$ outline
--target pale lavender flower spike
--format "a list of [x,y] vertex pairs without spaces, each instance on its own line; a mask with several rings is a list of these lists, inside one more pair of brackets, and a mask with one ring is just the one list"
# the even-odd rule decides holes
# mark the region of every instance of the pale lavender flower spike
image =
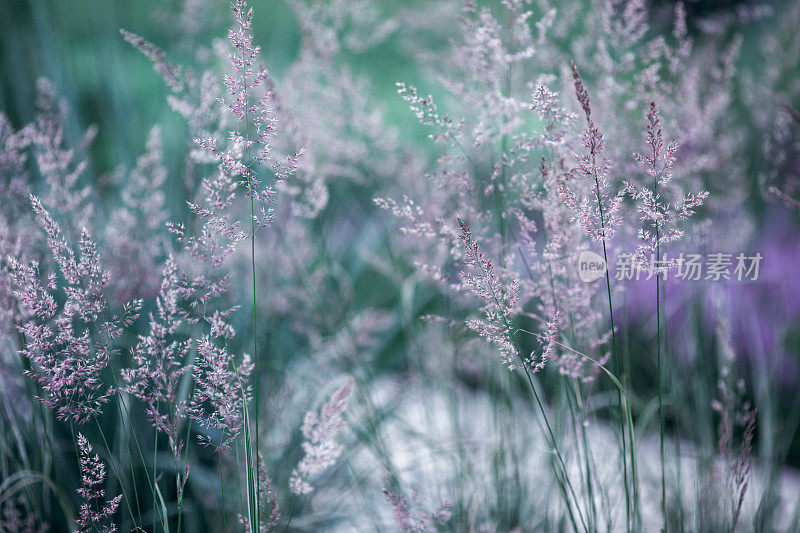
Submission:
[[163,230],[167,215],[165,207],[165,196],[162,189],[167,177],[167,170],[164,165],[161,127],[155,126],[150,131],[146,144],[146,152],[138,158],[135,169],[131,172],[127,183],[121,194],[122,206],[112,214],[107,230],[107,242],[112,243],[108,264],[115,283],[115,301],[125,301],[134,297],[148,299],[156,297],[159,287],[159,262],[167,243]]
[[159,48],[145,39],[135,34],[124,29],[119,30],[125,40],[140,51],[144,55],[153,63],[154,70],[160,74],[172,91],[179,92],[183,90],[184,86],[181,67],[170,63],[166,59],[166,54]]
[[42,78],[37,81],[37,120],[29,132],[30,140],[34,148],[35,156],[39,170],[48,184],[48,193],[42,197],[42,203],[46,208],[70,214],[66,231],[73,239],[82,227],[89,227],[93,211],[93,204],[90,200],[91,188],[87,185],[82,185],[83,177],[88,165],[86,158],[82,156],[82,150],[92,142],[97,130],[93,127],[89,128],[77,147],[70,147],[66,145],[64,137],[64,126],[68,109],[66,102],[60,98],[57,90],[49,80]]
[[187,368],[184,364],[189,348],[189,341],[179,341],[174,339],[174,334],[182,322],[179,306],[180,290],[176,263],[170,254],[165,267],[160,293],[156,301],[158,315],[150,314],[150,335],[140,335],[138,344],[133,351],[132,356],[135,366],[129,369],[123,369],[122,374],[127,385],[126,390],[146,404],[146,414],[155,428],[168,436],[170,448],[175,458],[179,458],[184,444],[179,434],[179,423],[184,413],[178,409],[178,385]]
[[192,397],[185,406],[185,414],[202,428],[208,430],[208,434],[198,436],[200,444],[222,451],[229,449],[242,431],[244,419],[243,414],[245,406],[251,400],[251,387],[247,381],[253,369],[249,356],[245,355],[240,365],[236,365],[230,352],[223,346],[219,346],[212,337],[205,335],[197,341],[197,357],[194,368],[195,391]]
[[[219,99],[230,115],[241,121],[244,127],[255,129],[255,140],[247,137],[247,132],[231,131],[227,150],[218,150],[216,140],[211,138],[197,140],[197,144],[219,161],[221,171],[244,181],[247,195],[253,198],[261,212],[253,216],[257,227],[267,227],[273,218],[271,205],[275,198],[276,192],[272,187],[261,185],[251,162],[256,162],[272,169],[279,181],[296,172],[299,153],[284,163],[278,162],[272,155],[271,141],[276,134],[276,121],[271,104],[272,94],[267,87],[268,71],[259,67],[257,62],[261,46],[254,45],[251,30],[253,13],[243,0],[238,0],[232,4],[236,25],[230,28],[228,34],[229,40],[237,53],[229,53],[229,60],[234,69],[233,75],[224,75],[223,81],[228,90],[229,99]],[[251,156],[250,150],[253,145],[259,146]],[[257,91],[263,91],[263,95],[258,96]]]
[[[115,391],[104,384],[101,374],[117,351],[110,345],[138,316],[142,301],[134,301],[123,307],[123,315],[100,320],[108,308],[103,292],[109,280],[109,274],[102,268],[95,242],[86,230],[82,230],[78,255],[74,252],[58,225],[36,197],[31,197],[31,203],[48,237],[48,243],[65,283],[61,288],[67,297],[60,311],[53,293],[59,288],[55,274],[50,275],[46,284],[42,285],[39,279],[38,262],[24,264],[14,259],[9,259],[16,296],[26,320],[18,329],[26,338],[26,348],[20,352],[31,360],[30,374],[42,387],[45,393],[41,400],[59,419],[82,423],[93,417],[98,416]],[[98,335],[89,334],[94,329]]]
[[519,282],[516,276],[507,281],[500,278],[491,259],[486,257],[480,249],[478,243],[465,223],[459,217],[458,221],[461,229],[459,237],[464,246],[465,258],[461,276],[464,286],[485,302],[483,309],[485,320],[471,319],[465,324],[486,341],[495,345],[498,349],[502,360],[510,371],[518,367],[516,348],[511,340],[510,324],[519,302]]
[[[572,70],[576,95],[585,116],[586,124],[581,136],[586,153],[573,155],[578,163],[573,170],[573,175],[584,180],[571,187],[564,183],[559,185],[559,191],[567,205],[575,211],[572,220],[580,223],[589,237],[596,243],[611,240],[621,222],[620,212],[625,191],[618,191],[615,195],[610,191],[609,178],[612,163],[604,156],[605,146],[605,139],[591,115],[592,110],[589,96],[576,67],[573,63]],[[588,181],[589,192],[584,192],[586,185]]]
[[329,402],[324,405],[319,416],[312,411],[308,411],[305,416],[302,431],[305,440],[302,445],[305,455],[291,475],[289,482],[290,489],[295,495],[308,494],[313,491],[313,487],[309,482],[309,478],[313,475],[321,472],[334,464],[343,450],[342,446],[336,442],[335,438],[345,425],[342,415],[348,405],[355,382],[351,378],[332,396]]
[[[703,190],[697,193],[680,194],[673,190],[672,171],[679,145],[673,141],[665,145],[662,132],[661,119],[655,102],[651,101],[647,116],[646,138],[647,150],[644,154],[634,154],[634,158],[638,163],[649,179],[642,184],[625,182],[625,187],[637,204],[643,226],[638,232],[640,243],[633,256],[634,262],[639,269],[652,273],[665,271],[677,264],[673,262],[664,263],[661,258],[656,258],[657,263],[650,262],[650,258],[661,246],[678,241],[684,236],[684,231],[678,227],[678,223],[690,217],[708,196],[708,192]],[[674,202],[665,201],[669,196],[679,196]]]
[[99,532],[104,533],[113,533],[117,531],[117,527],[113,522],[113,517],[122,499],[122,495],[118,495],[109,500],[105,500],[105,491],[103,487],[105,483],[106,473],[105,466],[98,455],[93,453],[92,447],[88,441],[82,434],[78,433],[77,438],[77,443],[79,454],[79,463],[81,475],[81,487],[76,491],[83,499],[77,520],[81,533]]
[[436,531],[434,525],[444,525],[450,520],[452,503],[448,501],[442,502],[435,512],[428,512],[423,509],[423,504],[416,490],[412,492],[411,503],[402,495],[392,493],[385,489],[384,493],[393,510],[393,518],[396,526],[405,533],[426,533]]

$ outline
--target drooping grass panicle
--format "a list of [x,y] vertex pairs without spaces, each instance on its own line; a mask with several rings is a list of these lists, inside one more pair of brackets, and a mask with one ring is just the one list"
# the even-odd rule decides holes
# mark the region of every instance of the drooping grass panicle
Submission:
[[135,34],[124,29],[119,30],[124,39],[138,50],[150,60],[153,64],[154,70],[159,73],[171,90],[178,93],[184,89],[184,85],[181,66],[169,63],[167,57],[164,51],[145,39]]
[[486,341],[496,347],[505,366],[510,370],[515,370],[523,363],[531,373],[540,371],[553,354],[559,331],[559,310],[554,310],[552,319],[543,325],[545,331],[538,337],[541,342],[541,352],[533,351],[526,356],[520,353],[515,338],[514,318],[519,313],[520,287],[519,278],[507,268],[502,268],[503,276],[497,271],[492,260],[483,253],[478,242],[465,222],[458,218],[463,255],[463,267],[460,272],[463,288],[478,296],[484,303],[482,308],[484,319],[471,319],[466,322],[467,327],[476,333]]
[[[581,252],[586,246],[586,235],[581,226],[573,218],[573,212],[563,201],[559,189],[569,178],[569,170],[558,164],[548,165],[543,157],[539,171],[540,190],[531,195],[527,208],[541,211],[545,241],[540,252],[532,253],[539,246],[534,235],[522,238],[530,255],[531,270],[538,275],[537,283],[529,283],[529,293],[539,301],[540,317],[547,328],[556,327],[559,331],[558,337],[563,339],[563,334],[568,333],[572,348],[582,347],[583,353],[591,353],[597,362],[604,366],[610,356],[610,352],[604,348],[608,343],[611,331],[605,331],[602,315],[597,309],[597,301],[602,295],[593,285],[578,282],[574,266],[579,262]],[[585,382],[592,381],[600,371],[600,366],[570,350],[555,349],[558,369],[563,374]]]
[[375,89],[367,77],[351,68],[344,60],[348,52],[362,54],[372,50],[392,35],[398,27],[397,20],[385,14],[387,6],[363,0],[336,0],[323,2],[316,0],[293,0],[290,4],[298,20],[302,37],[298,59],[280,79],[274,81],[273,105],[280,118],[280,133],[275,137],[274,148],[285,153],[297,152],[296,145],[303,148],[298,170],[291,179],[280,184],[280,192],[290,206],[293,217],[287,217],[287,224],[294,217],[315,218],[325,209],[330,198],[330,189],[335,183],[380,184],[401,169],[417,166],[416,156],[386,119],[386,113],[373,97]]
[[46,208],[70,215],[66,218],[68,235],[72,238],[77,238],[82,227],[90,227],[90,222],[93,212],[93,205],[90,201],[91,189],[82,179],[87,169],[88,162],[81,154],[96,136],[96,128],[92,127],[88,128],[79,144],[73,148],[66,145],[64,130],[68,108],[66,102],[60,98],[55,86],[47,79],[42,78],[37,81],[37,118],[29,133],[39,171],[44,177],[49,190],[42,198],[42,203]]
[[416,87],[400,82],[396,82],[398,94],[409,104],[410,108],[415,114],[422,124],[436,127],[436,133],[429,134],[431,138],[438,142],[451,143],[460,139],[464,126],[463,120],[455,122],[449,116],[440,114],[432,96],[420,96]]
[[503,362],[509,370],[514,370],[518,365],[516,348],[512,340],[511,324],[519,302],[519,283],[516,276],[507,281],[502,280],[495,270],[493,261],[484,255],[468,226],[459,217],[458,221],[461,229],[459,237],[463,246],[465,267],[460,274],[465,287],[484,302],[483,311],[485,319],[472,319],[467,322],[467,326],[488,342],[496,346]]
[[336,442],[336,438],[345,425],[343,414],[349,403],[354,384],[354,380],[350,379],[340,387],[323,407],[319,415],[312,411],[306,412],[302,427],[302,433],[305,439],[302,445],[304,456],[290,477],[289,484],[291,492],[297,495],[310,494],[314,488],[310,481],[311,476],[319,473],[334,465],[343,450],[343,446]]
[[28,212],[28,197],[30,193],[31,181],[28,162],[28,148],[31,143],[34,124],[30,124],[16,131],[6,114],[0,113],[0,203],[5,218],[14,219],[22,217],[24,213]]
[[[167,96],[167,100],[171,108],[187,120],[193,134],[204,136],[208,135],[219,121],[220,113],[216,110],[220,92],[216,74],[210,69],[197,73],[191,70],[185,73],[181,67],[168,61],[166,53],[155,45],[136,34],[120,28],[120,33],[126,41],[136,48],[152,62],[154,70],[159,73],[172,93]],[[184,8],[189,10],[193,7],[197,10],[198,6],[187,2]],[[197,159],[201,154],[194,153],[190,156]]]
[[159,286],[158,267],[168,245],[164,229],[167,217],[163,187],[167,177],[167,171],[164,165],[161,127],[155,126],[150,131],[146,144],[146,152],[138,158],[136,166],[131,172],[121,194],[121,206],[113,212],[105,234],[110,246],[108,261],[110,274],[114,280],[114,300],[122,303],[133,298],[150,299],[158,294]]
[[450,519],[452,514],[450,510],[453,504],[448,501],[443,501],[435,511],[427,511],[417,491],[412,491],[411,501],[401,494],[393,493],[384,488],[383,492],[387,502],[392,506],[394,525],[405,533],[425,533],[437,531],[436,526],[445,526]]
[[544,130],[541,136],[543,146],[548,147],[560,146],[565,142],[568,132],[567,128],[576,120],[577,116],[565,109],[561,104],[558,93],[552,90],[546,85],[542,83],[537,83],[532,94],[530,107],[544,123]]

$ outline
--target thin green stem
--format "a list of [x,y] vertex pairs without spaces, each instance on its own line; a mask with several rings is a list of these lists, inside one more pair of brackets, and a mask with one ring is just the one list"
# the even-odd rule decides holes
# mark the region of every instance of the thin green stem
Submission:
[[[183,501],[183,497],[188,479],[188,470],[184,469],[181,478],[178,488],[177,501],[178,512],[177,529],[177,533],[181,533],[182,529]],[[190,449],[191,424],[190,420],[185,420],[186,428],[184,443],[186,449],[183,461],[188,466]],[[189,354],[190,360],[186,366],[193,368],[194,349]],[[194,384],[190,373],[189,396],[190,398]],[[205,306],[204,311],[205,314]]]
[[[225,507],[224,487],[222,467],[222,463],[221,459],[218,463],[218,474],[220,489],[220,509],[222,516],[223,527],[223,531],[228,531],[227,527]],[[222,434],[220,434],[220,443],[222,438]]]
[[[657,349],[657,378],[659,413],[660,468],[661,474],[661,508],[663,519],[663,528],[664,532],[668,532],[668,525],[666,503],[665,455],[665,423],[663,393],[664,387],[661,342],[660,284],[661,274],[657,268],[656,273],[656,303],[657,335],[656,339]],[[658,219],[656,217],[655,224],[656,252],[656,266],[660,258],[660,239]],[[654,197],[656,204],[656,210],[658,207],[658,179],[656,175],[654,178]]]
[[586,411],[584,403],[582,398],[580,384],[577,379],[573,379],[571,383],[574,388],[570,389],[573,396],[580,416],[579,425],[582,444],[584,455],[584,464],[588,496],[593,527],[593,531],[597,531],[597,524],[598,520],[595,499],[594,485],[592,473],[593,470],[588,437],[585,423]]
[[[610,276],[608,266],[608,258],[606,240],[607,237],[605,224],[603,204],[600,193],[600,189],[599,178],[597,174],[597,167],[594,154],[592,154],[592,166],[594,174],[596,198],[598,203],[601,226],[601,236],[604,261],[606,265],[606,269],[605,273],[612,344],[612,355],[614,360],[615,372],[619,373],[620,364],[616,341],[616,330],[614,322],[613,308],[611,292]],[[622,456],[624,485],[626,500],[626,518],[627,528],[629,532],[633,530],[632,515],[633,511],[630,492],[629,482],[627,454],[627,444],[624,428],[624,423],[621,416],[620,423],[622,428],[621,436],[622,438],[622,448],[621,452]],[[622,396],[618,389],[618,405],[622,416],[623,411]],[[633,454],[632,443],[631,444],[631,454]],[[635,479],[633,482],[635,491]]]
[[256,500],[258,495],[258,482],[256,470],[258,464],[253,462],[252,443],[252,435],[250,429],[249,409],[247,403],[247,396],[242,379],[234,360],[231,356],[230,362],[233,368],[242,397],[243,424],[245,452],[245,464],[247,471],[247,481],[248,517],[252,532],[253,523],[258,530],[258,508]]
[[[636,493],[636,485],[635,480],[637,479],[636,468],[636,456],[633,452],[635,439],[633,421],[629,398],[627,392],[622,384],[615,374],[598,361],[591,357],[575,349],[557,341],[553,341],[555,345],[562,347],[590,361],[603,371],[611,380],[625,400],[623,413],[624,415],[623,432],[625,428],[627,424],[628,437],[631,447],[630,462],[631,460],[631,477],[634,481],[635,495]],[[534,336],[541,337],[533,333],[521,329],[518,330]]]
[[[188,479],[188,475],[184,469],[184,477],[181,482],[180,491],[178,495],[178,514],[177,533],[181,533],[182,529],[183,501],[183,497]],[[191,421],[186,419],[186,429],[184,441],[186,447],[186,451],[184,459],[184,464],[189,464],[190,443],[191,429]],[[186,366],[191,367],[193,372],[194,364],[194,354],[196,350],[196,343],[189,355],[190,360]],[[209,279],[211,274],[212,263],[210,259],[206,265],[205,279]],[[207,309],[207,300],[204,299],[202,310],[202,316],[205,320]],[[191,397],[194,385],[194,381],[190,375],[189,393],[187,397]],[[211,257],[213,258],[217,246],[213,245],[211,251]]]
[[[243,92],[245,96],[244,109],[244,122],[247,129],[247,156],[246,160],[248,185],[250,200],[251,246],[252,304],[254,367],[253,371],[254,379],[255,431],[254,443],[250,443],[248,406],[245,396],[244,400],[245,420],[245,437],[248,441],[246,447],[246,464],[248,471],[248,498],[250,502],[251,524],[251,531],[258,530],[259,504],[257,495],[258,489],[257,485],[258,479],[257,472],[253,471],[258,466],[252,462],[252,449],[255,448],[257,457],[258,451],[259,427],[259,419],[258,412],[260,399],[259,392],[259,366],[257,323],[257,306],[255,254],[255,235],[256,231],[255,216],[255,186],[254,182],[249,138],[252,128],[248,119],[247,84],[247,76],[243,75]],[[243,51],[242,62],[246,62]]]
[[[132,436],[138,452],[147,481],[150,486],[152,491],[156,491],[155,486],[147,468],[146,463],[141,445],[137,435],[135,431],[128,431],[128,437]],[[118,394],[118,406],[122,419],[123,425],[125,421],[131,422],[130,412],[129,412],[121,394]],[[119,391],[121,390],[112,364],[112,375],[115,388]],[[130,449],[130,439],[128,439],[128,445],[129,459],[131,466],[131,474],[133,478],[133,468]],[[135,494],[136,492],[136,487],[135,476],[133,481]],[[137,496],[137,506],[138,504],[138,494]]]
[[[157,482],[157,460],[158,438],[158,429],[154,429],[154,435],[153,458],[153,480],[154,486]],[[156,495],[156,491],[153,489],[152,494],[153,517],[152,522],[152,529],[155,533],[156,527],[156,515],[155,511],[157,503]],[[158,405],[157,408],[158,411]]]
[[[538,392],[534,384],[533,379],[518,351],[517,352],[519,359],[526,376],[535,401],[541,413],[547,432],[549,443],[556,455],[561,472],[560,474],[563,478],[562,483],[566,483],[567,490],[568,489],[584,531],[589,531],[578,502],[577,496],[570,480],[565,462],[559,448],[545,409]],[[567,499],[567,509],[573,523],[573,527],[577,530],[577,526],[573,516],[572,506]]]
[[[112,453],[106,438],[97,418],[92,418],[96,425],[107,451],[109,452],[109,464],[115,477],[118,481],[125,501],[135,527],[136,525],[136,521],[133,515],[129,497],[127,494],[118,469],[113,459]],[[139,517],[141,521],[141,510],[139,510]],[[73,429],[71,422],[70,424],[70,429]],[[138,505],[138,494],[137,496],[137,507]],[[73,440],[75,438],[73,430]],[[134,484],[134,490],[135,488],[135,482]]]
[[292,520],[296,505],[298,501],[299,497],[299,495],[295,495],[292,502],[288,519],[286,524],[284,528],[284,533],[288,531]]

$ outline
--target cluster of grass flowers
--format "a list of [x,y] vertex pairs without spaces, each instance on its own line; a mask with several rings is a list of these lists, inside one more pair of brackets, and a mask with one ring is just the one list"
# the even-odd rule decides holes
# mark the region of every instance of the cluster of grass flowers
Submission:
[[[160,81],[173,121],[147,125],[140,156],[115,169],[98,169],[96,141],[108,133],[90,126],[77,135],[64,91],[42,77],[29,97],[32,119],[17,128],[13,114],[0,114],[0,422],[0,531],[583,531],[687,531],[792,530],[800,527],[799,480],[790,467],[800,456],[797,350],[791,351],[800,309],[791,304],[765,328],[736,298],[757,299],[779,275],[755,247],[744,199],[753,193],[797,228],[799,124],[796,57],[770,69],[760,86],[740,64],[741,24],[770,22],[770,9],[746,7],[705,15],[692,4],[650,5],[642,1],[457,0],[397,6],[360,0],[290,0],[285,7],[297,23],[297,57],[274,75],[263,62],[275,54],[257,44],[260,24],[275,25],[241,0],[229,3],[227,36],[211,42],[206,34],[219,25],[214,8],[186,0],[168,22],[177,44],[162,49],[147,27],[121,29],[115,37],[131,61],[147,61],[147,74]],[[758,180],[746,176],[744,124],[752,126],[765,153]],[[368,60],[389,50],[414,64],[387,83]],[[696,288],[674,281],[700,253],[715,258],[716,275],[698,275]],[[736,104],[768,97],[781,117],[777,126]],[[772,277],[758,285],[758,264],[742,265],[746,251]],[[581,276],[587,257],[600,274],[588,280]],[[772,36],[759,50],[776,50]]]

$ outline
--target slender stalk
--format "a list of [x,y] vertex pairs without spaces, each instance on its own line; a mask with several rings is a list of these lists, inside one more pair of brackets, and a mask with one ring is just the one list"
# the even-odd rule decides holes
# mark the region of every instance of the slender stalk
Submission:
[[[248,503],[248,512],[252,531],[253,524],[258,524],[257,495],[255,488],[256,481],[253,469],[255,466],[253,461],[252,442],[252,436],[249,429],[250,420],[249,419],[249,409],[246,401],[243,401],[243,410],[244,420],[243,418],[245,453],[245,464],[247,472],[247,481],[248,489],[247,493]],[[245,390],[235,364],[231,361],[234,366],[244,400],[246,400]]]
[[[114,387],[117,392],[117,404],[122,427],[128,427],[128,437],[133,436],[147,481],[155,497],[156,489],[153,480],[151,480],[142,449],[136,432],[132,430],[132,426],[125,423],[131,424],[131,416],[123,397],[123,390],[117,377],[117,372],[113,365],[113,361],[109,360],[109,365]],[[141,511],[139,507],[139,499],[136,481],[133,468],[133,463],[130,442],[130,437],[127,441],[128,460],[131,470],[131,476],[133,483],[137,507],[141,519]],[[108,450],[111,452],[99,423],[95,416],[95,421]],[[111,339],[106,331],[105,339],[106,345],[106,349],[110,351]],[[107,317],[108,313],[106,309],[103,314],[106,316],[106,322],[110,321]],[[113,465],[113,461],[110,458],[109,462]],[[153,512],[155,515],[155,508]]]
[[[35,410],[39,417],[42,424],[33,424],[40,442],[48,444],[42,447],[41,468],[43,474],[48,475],[55,480],[55,472],[52,468],[52,450],[56,449],[52,433],[52,414],[41,403],[36,400],[37,395],[41,395],[42,391],[36,380],[24,380],[27,397],[31,404],[37,406]],[[19,348],[16,352],[24,371],[27,372],[31,371],[31,364],[29,358],[19,351],[28,345],[26,336],[22,331],[17,331],[18,343]],[[29,463],[26,451],[20,437],[18,447],[21,454],[25,459],[25,463]],[[46,487],[42,486],[42,500],[46,506],[46,511],[49,512],[49,501],[46,497]],[[7,420],[12,420],[10,411],[7,416]],[[10,409],[9,405],[3,405],[4,409]],[[18,428],[13,426],[16,435]],[[40,437],[40,428],[42,433]]]
[[[563,479],[562,483],[565,483],[574,503],[579,518],[584,531],[589,531],[578,502],[577,497],[569,477],[566,465],[557,443],[555,436],[539,394],[534,384],[532,376],[522,360],[518,350],[516,351],[524,370],[531,390],[536,403],[542,415],[549,439],[549,443],[556,455]],[[577,530],[571,504],[566,500],[567,509],[574,527]]]
[[[220,489],[220,509],[222,516],[223,527],[223,531],[227,531],[229,529],[227,527],[225,507],[224,486],[223,478],[222,465],[221,459],[218,463],[218,474]],[[222,438],[220,434],[220,443]]]
[[[625,400],[623,413],[624,413],[623,431],[627,428],[627,434],[631,447],[630,462],[631,460],[631,478],[634,482],[634,503],[638,505],[638,492],[636,482],[637,477],[636,470],[636,457],[633,451],[633,444],[635,441],[633,420],[630,405],[630,400],[626,391],[623,385],[613,372],[598,361],[591,357],[583,353],[557,341],[553,341],[555,345],[559,346],[572,352],[592,362],[599,368],[609,377]],[[517,330],[533,335],[538,337],[538,335],[525,330]]]
[[299,497],[298,495],[295,495],[293,499],[292,504],[290,510],[289,517],[283,531],[286,532],[288,531],[291,523],[296,505],[298,501]]
[[[661,469],[661,508],[663,519],[663,531],[668,532],[666,501],[665,458],[665,423],[663,393],[664,388],[662,358],[661,341],[660,282],[661,274],[659,270],[656,270],[656,302],[657,336],[656,340],[657,348],[657,380],[659,411],[660,471]],[[658,220],[656,217],[655,224],[656,250],[656,265],[660,258],[660,241]],[[656,203],[658,207],[658,179],[656,175],[654,178],[654,196]]]
[[[245,398],[244,406],[245,414],[245,436],[247,440],[246,453],[246,464],[248,471],[248,494],[251,510],[250,525],[251,531],[258,531],[259,512],[257,463],[253,463],[253,447],[258,457],[259,421],[258,410],[260,405],[259,386],[259,366],[257,321],[257,288],[255,258],[255,235],[256,231],[255,216],[255,188],[252,165],[250,144],[248,141],[246,163],[249,194],[250,198],[251,248],[252,304],[254,375],[254,398],[253,403],[255,407],[255,428],[254,443],[250,443],[248,405]],[[244,120],[247,133],[246,139],[250,140],[251,125],[248,119],[248,105],[245,100],[244,111]],[[247,96],[247,76],[246,73],[243,77],[243,95]],[[246,62],[243,51],[242,62]]]
[[[185,491],[185,487],[188,480],[188,475],[184,474],[186,477],[182,478],[180,489],[178,496],[178,512],[177,533],[181,533],[182,529],[183,501],[183,496]],[[191,428],[191,421],[186,419],[186,430],[184,439],[186,450],[184,458],[184,463],[188,465],[189,461]],[[194,354],[196,350],[196,343],[189,355],[190,362],[186,366],[194,370]],[[211,262],[209,261],[206,267],[205,275],[205,279],[209,279],[211,272]],[[190,372],[189,397],[191,396],[194,383]],[[204,300],[202,311],[202,317],[206,318],[207,302]],[[215,254],[216,246],[212,246],[211,253],[211,258]]]
[[569,389],[573,395],[580,416],[579,425],[583,451],[584,453],[584,464],[587,490],[592,522],[593,524],[593,531],[597,531],[597,524],[598,520],[595,499],[594,485],[592,473],[592,461],[586,427],[584,423],[584,419],[586,415],[586,409],[582,397],[580,383],[574,378],[571,382],[573,388]]
[[[259,418],[258,414],[259,406],[259,366],[257,325],[258,321],[257,316],[256,276],[255,255],[255,223],[254,192],[251,187],[250,201],[251,213],[251,267],[253,298],[252,303],[253,340],[254,350],[254,368],[253,372],[254,380],[254,394],[255,420],[255,436],[254,434],[256,454],[258,453],[259,425]],[[258,515],[258,500],[256,497],[256,518]],[[257,482],[257,475],[252,475],[253,479]],[[255,487],[251,490],[257,491]]]
[[[609,269],[608,268],[608,260],[606,240],[606,234],[603,203],[600,194],[600,189],[599,178],[597,174],[597,168],[594,154],[592,154],[592,166],[594,173],[596,198],[598,203],[601,226],[601,232],[604,261],[606,265],[605,275],[607,292],[612,344],[612,356],[614,360],[615,373],[619,373],[620,364],[616,341],[616,331],[614,320]],[[633,530],[632,517],[633,510],[632,508],[629,481],[627,458],[627,442],[624,429],[624,423],[621,416],[620,423],[622,430],[621,434],[622,440],[622,456],[624,485],[626,500],[626,518],[627,528],[629,532]],[[622,394],[618,389],[617,395],[620,412],[623,413]],[[631,444],[631,454],[633,454],[632,442]]]
[[233,368],[239,387],[242,397],[243,425],[245,453],[245,464],[247,472],[247,481],[248,517],[250,525],[250,531],[253,532],[253,524],[255,524],[255,531],[258,531],[258,502],[256,501],[258,496],[258,480],[256,476],[257,463],[254,464],[252,450],[252,435],[250,429],[249,409],[246,400],[247,396],[242,379],[235,362],[231,356],[230,362]]
[[[237,487],[238,489],[237,491],[238,493],[240,509],[240,515],[245,516],[247,512],[245,511],[244,504],[244,498],[242,498],[241,487]],[[233,448],[235,451],[236,464],[237,468],[237,473],[241,471],[241,464],[240,451],[238,446]]]
[[[154,487],[158,482],[157,477],[157,460],[158,438],[158,429],[155,429],[154,434],[153,459],[153,479]],[[152,529],[155,533],[156,527],[156,515],[155,511],[156,505],[156,491],[153,489],[152,494],[153,517],[152,524]]]
[[[114,464],[112,453],[103,431],[96,417],[92,417],[97,427],[104,444],[109,453],[109,463],[116,479],[118,480],[122,493],[133,522],[137,528],[136,523],[130,503],[130,499],[126,492],[120,475],[115,463]],[[77,440],[76,442],[72,423],[70,423],[70,427],[75,445],[76,453],[77,455]],[[139,517],[141,521],[141,511],[139,508]],[[137,508],[138,506],[138,494],[137,496]],[[80,459],[80,454],[76,456]],[[134,490],[135,488],[135,482],[134,484]]]
[[[574,424],[575,414],[573,403],[578,407],[581,419],[578,424],[583,444],[583,448],[585,475],[584,481],[587,493],[588,506],[591,513],[590,517],[593,531],[597,531],[597,514],[594,496],[594,485],[592,481],[592,472],[588,440],[584,423],[585,411],[583,403],[580,397],[580,389],[578,381],[574,378],[569,382],[565,381],[570,411]],[[551,264],[548,263],[547,272],[553,307],[559,309],[558,301]],[[512,228],[512,234],[518,246],[519,251],[532,282],[534,278],[525,258],[515,233]],[[569,316],[571,331],[575,332],[574,318],[571,310]],[[581,448],[576,433],[575,437],[576,445],[579,455]],[[559,357],[561,354],[561,347],[558,347]]]
[[[621,364],[619,353],[617,349],[616,332],[614,321],[610,276],[608,265],[607,241],[609,237],[609,232],[606,226],[605,211],[602,198],[599,171],[597,163],[597,154],[603,150],[603,140],[591,117],[591,108],[589,95],[584,88],[576,66],[572,63],[572,68],[576,95],[585,113],[587,125],[584,131],[587,138],[584,145],[590,149],[590,171],[582,172],[588,177],[593,178],[595,194],[599,211],[600,227],[599,239],[602,243],[604,261],[606,266],[605,273],[611,334],[614,372],[619,375]],[[632,482],[634,491],[632,504],[630,487],[631,481],[628,474],[627,451],[627,444],[623,419],[620,417],[621,435],[621,458],[623,466],[625,496],[626,500],[626,523],[628,532],[633,531],[635,516],[638,509],[638,495],[635,478]],[[623,412],[622,393],[618,390],[618,404],[621,416]],[[634,462],[634,450],[631,441],[631,461]]]
[[[188,471],[184,469],[178,489],[177,500],[178,513],[177,528],[177,533],[181,533],[182,529],[183,501],[183,497],[188,479]],[[185,419],[186,430],[184,439],[185,453],[182,461],[184,465],[188,465],[191,446],[190,438],[191,434],[191,421]],[[194,352],[196,348],[192,348],[188,356],[186,367],[193,371],[194,363]],[[193,391],[194,383],[191,372],[189,372],[189,392],[188,397],[191,397]],[[203,315],[205,315],[205,303],[203,309]]]
[[[128,433],[129,437],[132,436],[142,464],[148,484],[150,485],[152,491],[155,492],[155,486],[147,468],[146,463],[141,445],[137,435],[135,431],[129,431]],[[118,407],[123,420],[131,421],[130,413],[120,393],[118,396]],[[128,440],[128,446],[129,459],[131,466],[131,474],[134,479],[134,491],[136,494],[136,487],[135,478],[133,474],[132,462],[130,448],[130,441]],[[121,389],[112,364],[112,375],[114,383],[114,387],[119,391]],[[103,435],[101,429],[101,434],[105,442],[105,438]],[[138,494],[137,496],[137,506],[138,504]]]

